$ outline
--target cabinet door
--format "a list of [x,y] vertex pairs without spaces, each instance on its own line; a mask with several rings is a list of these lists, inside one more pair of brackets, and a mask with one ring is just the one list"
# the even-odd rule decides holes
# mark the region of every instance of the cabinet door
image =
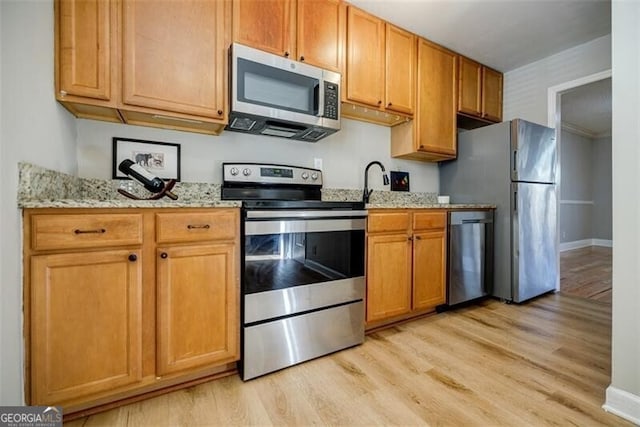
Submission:
[[421,38],[418,43],[418,106],[415,118],[415,133],[416,151],[443,154],[455,157],[456,147],[456,55],[452,52],[442,48]]
[[195,0],[173,1],[125,0],[123,14],[123,104],[210,118],[223,118],[225,107],[224,93],[226,70],[226,48],[225,43],[224,2]]
[[238,43],[246,45],[254,48],[295,59],[295,29],[295,0],[233,0],[233,40]]
[[72,95],[110,101],[112,93],[112,48],[112,35],[115,30],[111,25],[112,16],[116,11],[109,0],[88,1],[68,0],[60,0],[55,3],[57,9],[58,37],[57,49],[58,69],[58,98],[63,98],[68,95]]
[[415,35],[392,25],[386,23],[386,62],[385,95],[386,109],[408,114],[413,114],[414,110],[415,79],[416,67],[416,39]]
[[390,235],[371,235],[367,237],[367,309],[366,319],[368,323],[407,313],[411,310],[411,241],[407,235],[403,233]]
[[347,32],[346,75],[346,100],[368,105],[377,108],[381,108],[383,103],[385,61],[384,54],[384,22],[378,18],[354,7],[348,6]]
[[413,310],[431,308],[445,303],[446,297],[445,291],[446,275],[446,231],[431,231],[414,234],[413,257]]
[[502,109],[503,101],[502,97],[503,85],[503,75],[500,73],[486,67],[482,67],[483,70],[482,103],[483,118],[497,122],[502,121]]
[[297,21],[297,59],[319,67],[341,73],[344,52],[346,23],[346,5],[340,0],[298,0]]
[[458,110],[459,112],[478,116],[482,115],[481,95],[482,81],[482,65],[465,57],[459,56],[459,75]]
[[157,369],[158,375],[165,375],[181,371],[229,363],[239,359],[239,315],[237,309],[239,305],[239,288],[235,245],[230,243],[211,245],[157,248]]
[[142,375],[141,343],[142,331],[141,304],[142,282],[141,278],[142,266],[139,250],[112,250],[104,251],[32,256],[31,261],[31,353],[32,405],[50,405],[81,400],[86,396],[113,390],[140,382]]

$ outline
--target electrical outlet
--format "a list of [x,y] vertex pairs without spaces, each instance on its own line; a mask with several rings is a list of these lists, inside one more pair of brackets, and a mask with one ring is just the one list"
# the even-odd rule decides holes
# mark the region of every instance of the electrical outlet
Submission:
[[317,169],[322,170],[323,166],[323,162],[322,158],[314,158],[314,168]]

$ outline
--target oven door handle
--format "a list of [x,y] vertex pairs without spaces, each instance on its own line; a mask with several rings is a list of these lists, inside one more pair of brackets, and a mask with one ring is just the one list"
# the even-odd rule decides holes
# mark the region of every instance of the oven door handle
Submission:
[[335,219],[334,218],[322,220],[307,220],[303,219],[260,221],[245,221],[245,235],[249,236],[254,235],[284,234],[293,233],[326,232],[348,231],[355,230],[365,230],[365,218],[347,218]]
[[273,219],[302,218],[332,218],[339,217],[343,218],[366,217],[369,213],[365,210],[302,210],[298,211],[294,210],[267,210],[269,211],[248,210],[246,213],[246,218],[251,219]]

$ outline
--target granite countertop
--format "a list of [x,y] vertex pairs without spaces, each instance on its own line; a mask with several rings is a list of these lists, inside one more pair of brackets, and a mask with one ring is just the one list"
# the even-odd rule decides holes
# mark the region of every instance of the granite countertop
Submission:
[[[142,187],[130,180],[109,180],[81,178],[26,163],[19,163],[18,208],[25,208],[237,208],[242,206],[240,201],[220,200],[221,188],[220,184],[178,182],[172,191],[180,198],[174,201],[168,198],[153,201],[145,200],[131,200],[116,191],[121,188],[140,197],[148,197],[152,195]],[[375,190],[371,193],[370,202],[365,209],[490,209],[496,206],[488,204],[437,204],[437,193],[397,192]],[[322,201],[362,201],[362,189],[326,189],[322,190]]]
[[458,209],[495,209],[496,205],[486,204],[454,204],[422,203],[398,203],[388,202],[386,203],[372,203],[365,205],[366,209],[451,209],[449,210]]

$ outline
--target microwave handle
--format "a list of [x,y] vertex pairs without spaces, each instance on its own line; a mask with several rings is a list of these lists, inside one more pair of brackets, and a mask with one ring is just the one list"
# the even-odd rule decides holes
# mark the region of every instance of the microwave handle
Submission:
[[317,108],[315,116],[319,117],[323,117],[324,115],[325,94],[323,88],[323,81],[318,79],[318,83],[314,86],[314,103]]

